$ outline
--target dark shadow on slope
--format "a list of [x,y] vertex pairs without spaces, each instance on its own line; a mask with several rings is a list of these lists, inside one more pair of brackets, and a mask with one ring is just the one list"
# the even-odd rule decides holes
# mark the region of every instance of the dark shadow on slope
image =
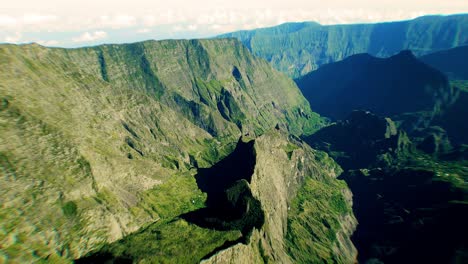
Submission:
[[[468,220],[468,204],[466,200],[468,193],[467,185],[451,177],[455,175],[462,176],[466,171],[462,162],[466,150],[463,146],[443,156],[448,161],[442,162],[417,150],[413,144],[414,137],[410,139],[405,133],[397,130],[395,124],[389,119],[385,119],[369,113],[356,111],[346,120],[341,121],[324,128],[305,139],[311,146],[325,151],[337,161],[345,171],[339,178],[346,181],[353,194],[353,210],[359,224],[351,239],[358,250],[358,262],[366,263],[468,263],[468,229],[466,224]],[[455,160],[449,163],[448,159]]]
[[359,252],[359,261],[365,263],[371,260],[378,260],[384,263],[445,263],[460,257],[459,255],[467,245],[466,240],[468,234],[466,224],[468,217],[468,205],[463,202],[465,193],[448,182],[437,180],[433,172],[424,170],[405,169],[399,170],[388,170],[374,169],[366,173],[359,171],[349,171],[341,176],[348,184],[353,193],[354,204],[353,209],[359,224],[351,239]]
[[344,170],[370,167],[383,162],[382,155],[385,154],[390,157],[394,157],[405,154],[410,150],[407,142],[408,140],[406,134],[397,130],[394,122],[390,119],[383,118],[369,112],[356,110],[351,113],[346,120],[339,121],[323,128],[310,136],[303,138],[312,147],[326,152],[337,161]]
[[246,242],[253,228],[261,228],[264,222],[264,213],[261,208],[261,204],[252,194],[249,184],[254,171],[256,158],[254,146],[254,141],[246,142],[239,140],[236,149],[227,157],[210,168],[204,169],[199,169],[199,173],[195,176],[198,186],[203,192],[207,193],[206,207],[180,216],[188,221],[201,227],[220,230],[238,230],[242,232],[243,236],[242,242]]
[[131,258],[117,257],[110,253],[104,252],[106,253],[98,253],[78,259],[73,262],[76,264],[103,264],[101,263],[110,264],[130,264],[134,262]]
[[254,170],[256,157],[254,147],[254,141],[246,142],[239,140],[235,149],[232,153],[214,165],[210,168],[198,168],[198,174],[195,176],[197,184],[201,191],[208,194],[207,203],[207,207],[219,207],[221,201],[220,199],[224,194],[226,190],[240,180],[246,180],[249,184]]
[[[254,141],[246,142],[239,140],[236,149],[228,156],[210,168],[200,168],[199,173],[195,176],[198,187],[207,194],[206,207],[198,210],[181,215],[173,219],[169,224],[182,218],[187,221],[203,228],[222,231],[239,230],[243,235],[234,241],[224,240],[222,245],[215,247],[200,259],[206,259],[220,251],[240,243],[247,243],[251,233],[254,228],[260,229],[264,222],[264,213],[261,207],[261,203],[253,196],[249,185],[255,166],[256,158],[254,146]],[[160,243],[158,230],[149,227],[111,244],[105,246],[98,251],[91,253],[80,259],[76,260],[76,263],[131,263],[143,257],[137,251],[131,250],[141,246],[146,246],[145,243]],[[154,254],[162,254],[157,249]],[[141,238],[132,240],[136,236]],[[152,245],[147,245],[150,249]],[[147,254],[152,254],[142,250]],[[139,241],[143,242],[140,246]]]
[[349,112],[355,109],[368,110],[383,116],[393,116],[408,112],[431,111],[440,106],[444,106],[448,103],[448,99],[453,97],[455,91],[450,88],[447,77],[442,73],[418,60],[410,51],[401,51],[400,53],[389,58],[377,58],[367,54],[360,54],[351,56],[341,61],[321,66],[318,70],[312,72],[295,81],[316,112],[323,116],[338,120],[346,118]]

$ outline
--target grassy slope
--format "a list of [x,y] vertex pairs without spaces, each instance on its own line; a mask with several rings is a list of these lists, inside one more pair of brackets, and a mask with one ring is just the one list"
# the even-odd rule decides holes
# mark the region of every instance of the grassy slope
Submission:
[[[352,256],[346,254],[343,248],[353,248],[352,243],[345,242],[346,232],[351,232],[354,228],[354,221],[352,217],[350,195],[351,195],[345,182],[332,179],[324,179],[318,180],[311,177],[307,177],[298,192],[296,197],[292,200],[288,214],[288,229],[286,237],[286,247],[294,262],[301,263],[346,263],[353,260]],[[325,155],[325,160],[329,159],[325,153],[317,153],[317,155]],[[338,249],[337,244],[341,244],[342,248]]]
[[[105,62],[106,78],[112,86],[128,86],[149,92],[160,100],[215,136],[231,135],[237,132],[232,123],[238,125],[242,122],[242,131],[259,134],[266,128],[273,127],[278,123],[289,127],[289,131],[294,134],[311,133],[314,129],[313,125],[319,121],[318,116],[310,111],[308,104],[290,79],[271,69],[266,61],[253,57],[247,49],[237,40],[219,40],[161,41],[150,41],[123,46],[115,45],[105,45],[88,49],[66,50],[66,54],[84,69],[95,75],[102,74],[102,63],[96,63],[101,56]],[[94,67],[89,67],[90,63],[94,63]]]
[[[349,240],[349,236],[356,224],[351,211],[350,194],[345,183],[334,178],[341,169],[324,153],[315,151],[302,143],[287,138],[282,132],[270,131],[255,140],[255,167],[250,184],[244,181],[260,204],[266,216],[264,225],[251,233],[243,244],[237,241],[242,234],[235,228],[228,228],[223,232],[212,229],[203,229],[181,218],[161,221],[128,236],[123,239],[103,247],[90,258],[81,261],[96,261],[101,257],[108,259],[132,260],[138,262],[159,262],[196,263],[206,256],[205,263],[211,263],[235,261],[245,263],[274,261],[282,263],[320,261],[350,263],[357,255]],[[186,210],[175,210],[169,206],[166,215],[169,219]],[[170,192],[160,191],[157,199],[167,199],[174,196]],[[204,200],[204,196],[194,201],[195,207]]]
[[[241,131],[255,135],[278,124],[296,134],[312,132],[321,122],[290,79],[272,69],[265,61],[253,58],[238,42],[231,40],[175,41],[147,42],[125,45],[113,45],[79,49],[49,49],[36,45],[1,45],[0,50],[0,101],[0,164],[1,204],[0,239],[2,246],[0,258],[24,262],[40,259],[54,260],[75,258],[104,243],[115,240],[155,221],[169,222],[175,215],[199,208],[204,200],[191,176],[180,176],[176,186],[171,182],[194,166],[209,166],[229,153]],[[192,235],[211,237],[209,231],[190,226],[186,230]],[[220,241],[233,235],[221,233],[214,234]],[[200,244],[209,247],[216,244]]]
[[[2,62],[7,62],[2,73],[1,91],[5,106],[1,112],[2,121],[1,134],[2,171],[11,177],[2,177],[2,186],[9,186],[2,189],[2,227],[2,241],[7,241],[6,254],[11,257],[18,256],[45,257],[50,254],[74,256],[98,243],[119,237],[124,232],[135,230],[144,223],[156,220],[159,213],[138,211],[131,209],[142,199],[140,191],[145,191],[162,182],[175,172],[179,163],[183,165],[189,150],[196,152],[208,148],[202,140],[212,140],[208,134],[171,110],[142,93],[128,89],[114,88],[94,77],[84,74],[74,65],[53,54],[39,58],[48,50],[38,47],[11,47],[2,49]],[[78,206],[73,218],[62,213],[62,206],[71,200]],[[126,143],[127,137],[136,142],[133,149]],[[124,122],[137,135],[133,135],[123,126]],[[135,149],[141,149],[143,157]],[[134,159],[128,158],[129,153]]]

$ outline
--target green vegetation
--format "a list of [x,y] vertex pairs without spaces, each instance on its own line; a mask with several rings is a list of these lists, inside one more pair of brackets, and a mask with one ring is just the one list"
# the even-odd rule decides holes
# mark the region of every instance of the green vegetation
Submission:
[[[354,205],[353,210],[359,222],[359,226],[353,236],[353,241],[359,253],[359,261],[379,260],[386,263],[419,262],[434,262],[441,263],[457,257],[463,258],[465,236],[458,231],[464,228],[466,220],[467,168],[466,151],[464,147],[451,148],[439,134],[444,132],[443,128],[429,127],[427,132],[414,133],[410,135],[396,128],[392,120],[388,118],[382,118],[367,112],[354,111],[349,119],[341,121],[324,128],[306,139],[313,147],[329,152],[346,171],[339,177],[345,180],[353,192]],[[432,143],[425,139],[426,133],[431,133]],[[429,151],[424,145],[436,145]],[[340,210],[336,205],[341,203],[335,203],[334,210]]]
[[[204,208],[207,197],[198,187],[194,175],[203,168],[209,168],[232,152],[241,134],[254,138],[278,125],[287,132],[295,135],[310,134],[323,125],[321,117],[311,111],[308,103],[292,80],[272,69],[268,63],[251,55],[238,40],[182,40],[177,41],[151,41],[122,45],[107,45],[76,49],[45,48],[36,44],[26,45],[0,45],[0,135],[0,186],[0,199],[4,201],[0,216],[0,256],[15,262],[31,262],[43,260],[73,260],[124,237],[134,241],[131,237],[135,232],[136,245],[125,244],[128,249],[114,251],[123,256],[137,254],[149,256],[151,249],[168,257],[174,253],[169,245],[173,245],[182,252],[181,240],[192,236],[200,239],[193,247],[194,256],[180,256],[176,259],[194,262],[217,248],[240,238],[239,230],[223,231],[200,227],[177,218],[183,214]],[[152,238],[150,234],[144,234],[144,229],[150,227],[167,235],[144,254],[142,242]],[[260,201],[252,197],[242,202],[253,208],[260,209]],[[259,227],[256,214],[259,210],[253,210],[245,221]],[[179,236],[168,236],[171,231]]]
[[344,200],[343,192],[347,192],[347,186],[344,182],[332,180],[318,181],[307,176],[304,183],[291,203],[288,215],[288,231],[286,235],[286,244],[288,252],[296,263],[329,263],[344,262],[339,260],[340,256],[334,252],[337,240],[337,235],[342,229],[342,222],[346,215],[351,213],[351,208],[348,202]]
[[293,23],[287,23],[275,27],[236,32],[218,36],[222,38],[231,37],[240,39],[254,54],[267,60],[277,69],[294,78],[302,76],[327,63],[339,61],[354,54],[365,53],[380,57],[386,57],[394,55],[403,50],[408,49],[413,51],[418,56],[466,44],[468,32],[468,16],[464,14],[449,16],[432,16],[422,17],[407,21],[372,24],[338,25],[323,26],[313,22]]
[[439,159],[417,150],[414,150],[405,156],[399,157],[395,162],[394,168],[405,168],[415,170],[424,170],[433,172],[435,177],[434,179],[448,182],[457,188],[467,188],[466,183],[468,180],[468,160],[464,159],[459,160],[455,159],[447,159],[443,157]]
[[451,80],[450,82],[452,86],[459,89],[464,92],[468,92],[468,80]]
[[92,261],[130,259],[136,262],[142,261],[147,262],[157,261],[163,263],[176,261],[178,263],[196,263],[217,248],[230,241],[235,241],[242,237],[240,231],[218,231],[197,226],[180,218],[180,215],[205,207],[206,195],[198,189],[195,179],[190,172],[178,175],[174,175],[162,184],[144,193],[141,203],[134,207],[133,211],[136,217],[143,212],[153,212],[153,216],[157,221],[128,236],[114,243],[102,245],[97,252],[80,259],[77,263]]
[[174,218],[180,215],[203,207],[206,200],[206,194],[202,193],[198,188],[193,173],[186,173],[178,175],[174,175],[162,184],[158,185],[152,189],[144,193],[141,202],[135,206],[135,210],[143,210],[149,212],[155,212],[158,218],[166,221]]
[[85,263],[92,260],[98,261],[111,260],[124,260],[128,259],[137,262],[151,263],[155,262],[160,263],[197,263],[204,257],[227,242],[237,240],[241,235],[239,231],[219,231],[202,228],[181,219],[174,219],[170,221],[162,221],[149,226],[138,232],[130,235],[121,240],[101,248],[99,253],[90,257],[77,261],[77,263]]
[[292,155],[294,151],[295,150],[300,148],[296,145],[288,142],[288,144],[283,148],[287,155],[289,160],[291,160]]
[[72,201],[68,201],[70,202],[66,202],[62,207],[62,210],[65,216],[72,217],[76,215],[77,213],[77,204]]

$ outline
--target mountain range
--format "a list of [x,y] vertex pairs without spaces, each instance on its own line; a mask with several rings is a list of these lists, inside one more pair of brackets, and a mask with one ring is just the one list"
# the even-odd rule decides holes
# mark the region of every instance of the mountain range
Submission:
[[455,91],[450,87],[447,77],[442,73],[418,60],[410,51],[403,51],[389,58],[377,58],[367,54],[360,54],[351,56],[342,61],[325,65],[301,78],[296,81],[304,95],[318,113],[336,120],[345,118],[352,110],[357,109],[369,110],[379,115],[392,116],[408,112],[431,111],[448,103],[443,101],[444,98],[453,98]]
[[366,53],[378,57],[388,57],[396,54],[403,50],[411,50],[416,56],[420,56],[447,49],[468,44],[468,14],[446,16],[430,16],[420,17],[413,20],[372,24],[323,25],[313,22],[288,23],[273,27],[236,32],[220,35],[220,38],[232,37],[241,40],[254,54],[267,60],[278,70],[286,73],[293,78],[297,78],[317,69],[322,65],[342,60],[352,55]]
[[467,67],[468,49],[463,46],[417,58],[409,51],[403,51],[396,55],[389,58],[379,58],[373,57],[368,54],[360,54],[351,56],[342,61],[328,64],[296,80],[297,84],[316,112],[333,120],[345,119],[352,110],[361,110],[370,111],[378,115],[390,117],[409,133],[418,134],[423,137],[434,136],[426,134],[429,127],[439,127],[446,131],[453,145],[468,144],[466,136],[468,132],[465,121],[459,116],[464,116],[466,99],[466,81],[464,71]]
[[36,44],[20,45],[0,44],[0,263],[274,263],[466,263],[468,259],[467,199],[468,157],[466,117],[468,100],[467,61],[467,15],[424,17],[409,21],[376,24],[324,26],[314,23],[291,23],[272,28],[228,34],[225,38],[198,40],[166,40],[114,45],[110,44],[75,49],[47,48]]

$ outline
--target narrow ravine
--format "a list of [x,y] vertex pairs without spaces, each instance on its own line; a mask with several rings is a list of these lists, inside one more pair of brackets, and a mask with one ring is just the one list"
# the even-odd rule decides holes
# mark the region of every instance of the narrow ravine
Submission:
[[[152,243],[160,243],[168,246],[170,248],[157,249],[144,253],[157,255],[164,251],[171,251],[170,247],[175,245],[171,237],[165,237],[163,229],[174,225],[186,223],[196,226],[198,234],[205,232],[217,232],[223,234],[240,234],[217,237],[217,244],[203,249],[207,252],[198,257],[195,262],[208,258],[223,250],[240,243],[247,244],[254,228],[259,229],[263,226],[265,216],[260,201],[253,196],[249,185],[255,168],[256,160],[254,145],[255,140],[245,141],[241,138],[233,152],[210,168],[198,168],[195,176],[196,184],[201,191],[207,194],[206,206],[197,210],[182,214],[164,223],[155,223],[148,227],[108,245],[104,245],[101,249],[77,260],[76,263],[131,263],[137,261],[141,256],[130,253],[137,252],[133,248],[139,247],[142,240],[142,245],[149,248],[153,247]],[[183,260],[189,264],[193,261]],[[186,231],[193,232],[193,228]]]
[[241,138],[238,143],[236,149],[228,156],[210,168],[206,169],[199,169],[199,173],[195,176],[199,188],[208,195],[206,203],[207,207],[189,213],[182,216],[187,221],[198,225],[205,228],[223,230],[237,230],[241,231],[246,242],[249,234],[253,228],[260,229],[264,222],[264,212],[262,211],[260,201],[253,197],[249,184],[255,167],[255,159],[254,140],[247,142],[243,142]]

